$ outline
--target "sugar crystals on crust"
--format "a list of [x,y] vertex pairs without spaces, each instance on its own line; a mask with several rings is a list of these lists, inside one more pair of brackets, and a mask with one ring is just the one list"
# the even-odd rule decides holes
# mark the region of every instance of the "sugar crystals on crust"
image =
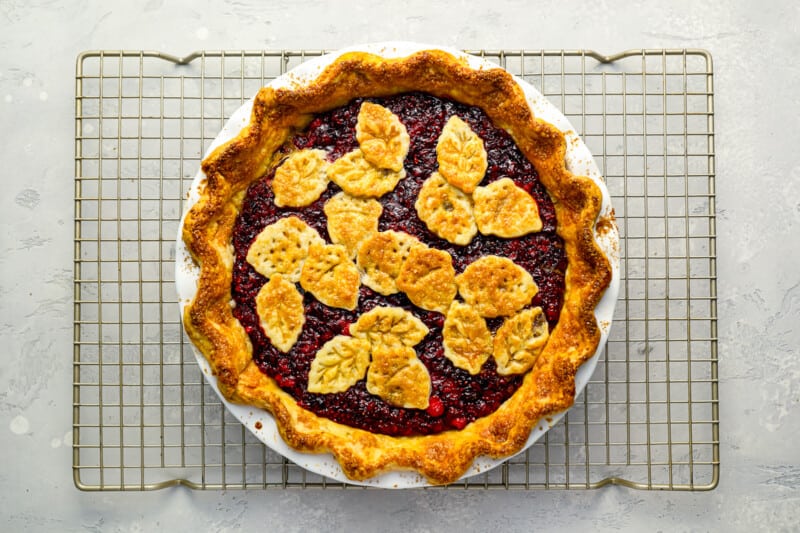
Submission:
[[484,318],[470,305],[454,301],[447,312],[442,332],[443,339],[444,355],[458,368],[465,370],[474,375],[479,373],[483,365],[492,353],[492,336]]
[[456,277],[459,293],[465,302],[475,307],[481,316],[488,317],[509,316],[526,306],[537,293],[538,289],[531,274],[508,258],[491,255],[483,257],[468,265],[462,274]]
[[360,198],[354,197],[344,192],[340,192],[328,200],[323,207],[326,215],[328,233],[333,243],[344,245],[351,257],[355,255],[361,242],[372,235],[378,233],[378,222],[383,209],[380,203],[373,199]]
[[380,105],[365,101],[361,106],[356,125],[356,137],[365,159],[379,168],[392,170],[399,173],[403,168],[403,163],[410,147],[410,137],[405,127],[397,116],[388,109]]
[[484,187],[477,187],[473,193],[474,207],[474,214],[478,229],[483,234],[490,234],[505,238],[516,238],[532,232],[541,231],[542,223],[536,202],[526,191],[515,184],[511,179],[506,177],[498,180]]
[[300,280],[301,286],[312,294],[322,303],[328,306],[353,310],[357,306],[360,277],[358,270],[351,260],[344,246],[340,245],[327,245],[313,244],[309,247],[308,256],[303,265]]
[[260,325],[272,344],[282,352],[287,353],[296,343],[305,322],[303,298],[295,285],[280,274],[275,274],[262,287],[256,297],[256,310],[260,320]]
[[523,310],[505,320],[496,333],[493,346],[493,355],[497,365],[497,372],[501,375],[522,374],[531,369],[545,346],[549,337],[548,324],[541,307],[537,307]]
[[276,169],[272,183],[272,187],[275,197],[275,205],[279,206],[300,207],[309,205],[319,198],[328,186],[327,168],[329,164],[326,160],[326,151],[318,149],[308,149],[294,152]]
[[352,196],[378,198],[393,190],[400,180],[406,177],[405,170],[396,171],[377,167],[366,159],[361,149],[355,149],[333,162],[328,168],[328,177],[343,190]]
[[446,312],[457,292],[457,287],[455,281],[455,271],[452,264],[452,257],[445,251],[419,246],[411,249],[410,253],[403,263],[396,281],[397,287],[406,294],[414,305],[430,311]]
[[467,245],[478,232],[473,213],[473,205],[471,197],[447,182],[440,173],[434,172],[422,185],[415,203],[415,207],[419,217],[426,225],[431,232],[453,244]]
[[303,264],[308,254],[309,247],[313,244],[325,244],[317,231],[295,216],[289,216],[265,227],[256,237],[248,250],[246,260],[260,274],[268,278],[277,273],[285,275],[290,282],[298,282]]
[[431,389],[431,380],[427,368],[417,357],[414,349],[403,345],[383,345],[372,348],[372,362],[367,373],[367,388],[368,392],[380,397],[392,406],[413,409],[424,409],[428,408]]
[[457,116],[453,115],[449,119],[440,135],[436,148],[439,173],[452,185],[467,193],[472,193],[483,178],[488,167],[487,154],[482,139],[471,129],[469,125]]

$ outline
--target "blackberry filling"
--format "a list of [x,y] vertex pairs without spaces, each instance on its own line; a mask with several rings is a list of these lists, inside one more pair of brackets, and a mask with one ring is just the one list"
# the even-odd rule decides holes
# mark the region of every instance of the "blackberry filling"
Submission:
[[[260,327],[254,298],[266,280],[245,261],[251,242],[265,226],[292,214],[301,218],[329,242],[323,205],[340,190],[333,182],[316,202],[300,209],[275,207],[270,173],[249,187],[234,229],[235,262],[233,272],[232,296],[236,304],[233,312],[251,338],[254,362],[305,409],[340,423],[374,432],[397,436],[433,434],[450,429],[460,429],[476,419],[491,414],[518,389],[523,376],[501,376],[497,374],[491,357],[476,376],[457,368],[443,355],[442,338],[443,315],[415,307],[402,293],[385,297],[362,285],[356,311],[326,307],[306,292],[304,299],[306,323],[296,345],[286,354],[274,348]],[[413,93],[371,100],[393,111],[405,125],[412,140],[404,165],[407,175],[394,190],[379,199],[383,207],[378,230],[404,231],[430,246],[450,253],[457,274],[478,258],[492,254],[507,257],[528,271],[540,288],[531,305],[543,308],[551,329],[557,324],[563,300],[565,271],[567,264],[562,240],[556,234],[555,209],[536,172],[506,132],[494,126],[482,110],[426,94]],[[453,245],[431,233],[417,215],[414,205],[421,183],[437,169],[436,143],[449,116],[458,115],[483,139],[488,157],[488,168],[481,186],[507,176],[537,200],[543,230],[513,240],[477,234],[467,246]],[[414,348],[431,376],[432,391],[428,410],[397,408],[368,393],[364,379],[343,393],[315,394],[307,391],[308,371],[319,348],[336,335],[349,333],[349,326],[362,314],[378,306],[403,307],[424,322],[431,332]],[[363,98],[320,115],[290,141],[295,149],[326,149],[330,162],[358,147],[354,131]],[[487,320],[492,333],[501,325],[503,319]]]

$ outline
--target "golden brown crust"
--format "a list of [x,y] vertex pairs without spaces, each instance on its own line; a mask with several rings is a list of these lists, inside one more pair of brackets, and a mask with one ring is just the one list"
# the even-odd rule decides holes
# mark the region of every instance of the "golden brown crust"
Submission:
[[[500,69],[474,70],[444,51],[427,50],[396,60],[356,51],[339,56],[312,84],[285,89],[262,88],[254,102],[250,125],[237,137],[217,149],[202,163],[206,177],[198,201],[186,215],[182,237],[200,269],[197,296],[185,309],[184,322],[189,336],[209,361],[224,395],[232,401],[259,406],[273,413],[282,437],[295,449],[310,452],[331,452],[349,478],[359,481],[388,470],[409,469],[418,471],[432,483],[449,483],[459,478],[477,456],[505,457],[519,451],[540,419],[569,407],[575,398],[575,374],[580,365],[594,353],[601,335],[593,311],[611,279],[610,263],[594,241],[593,227],[601,205],[601,191],[590,179],[571,175],[564,166],[565,140],[560,130],[533,117],[522,91],[510,75]],[[250,342],[241,325],[233,317],[229,303],[233,257],[230,245],[232,229],[246,188],[275,164],[276,149],[307,123],[315,113],[338,107],[355,98],[396,94],[414,90],[481,107],[497,126],[508,131],[535,168],[554,201],[560,235],[564,240],[568,263],[564,301],[559,321],[532,370],[524,377],[522,386],[497,411],[468,425],[465,429],[426,436],[390,437],[338,424],[302,409],[252,362]]]

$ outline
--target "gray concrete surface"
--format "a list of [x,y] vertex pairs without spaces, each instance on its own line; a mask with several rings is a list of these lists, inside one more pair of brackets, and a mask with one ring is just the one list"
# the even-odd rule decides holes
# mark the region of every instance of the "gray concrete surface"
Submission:
[[[563,2],[406,0],[402,2],[240,1],[228,2],[0,0],[0,184],[0,344],[0,530],[9,531],[318,531],[537,531],[542,530],[707,531],[797,531],[800,514],[800,413],[800,319],[800,166],[798,125],[800,73],[800,4],[791,1]],[[91,49],[152,49],[180,55],[199,49],[336,48],[358,42],[412,40],[468,48],[588,48],[610,53],[632,48],[708,48],[715,60],[720,365],[721,483],[709,493],[638,492],[616,487],[593,491],[539,492],[387,491],[306,491],[194,492],[179,488],[153,493],[81,493],[74,488],[71,476],[71,443],[74,72],[77,53]]]

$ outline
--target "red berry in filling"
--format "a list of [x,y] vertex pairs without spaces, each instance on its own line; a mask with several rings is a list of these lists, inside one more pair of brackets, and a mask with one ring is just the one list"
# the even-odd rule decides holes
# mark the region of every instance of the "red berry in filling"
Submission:
[[429,415],[433,417],[437,417],[441,416],[444,412],[444,406],[441,400],[436,396],[432,396],[429,401],[429,405],[426,411]]
[[453,417],[450,421],[451,426],[454,428],[459,430],[464,428],[467,424],[468,422],[466,418],[464,417],[458,416],[460,417]]

